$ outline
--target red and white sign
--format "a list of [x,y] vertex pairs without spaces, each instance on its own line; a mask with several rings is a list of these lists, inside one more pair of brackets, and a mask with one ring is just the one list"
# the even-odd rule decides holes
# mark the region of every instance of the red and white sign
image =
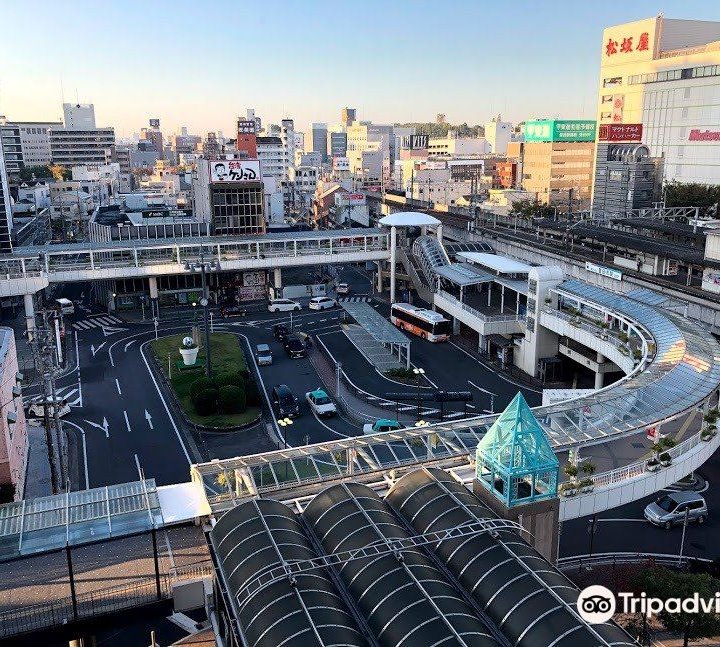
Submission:
[[623,119],[624,103],[624,95],[613,95],[612,120],[613,123],[622,123]]
[[688,139],[690,141],[720,141],[720,131],[712,131],[708,130],[692,129],[689,134]]
[[261,175],[259,162],[257,159],[251,160],[227,160],[217,159],[215,160],[209,160],[210,172],[210,181],[213,183],[260,181]]
[[598,132],[598,140],[604,142],[641,142],[642,138],[643,128],[642,124],[600,124]]
[[335,193],[335,199],[337,204],[350,205],[358,205],[365,204],[366,199],[364,194],[360,193]]
[[647,428],[647,436],[648,440],[655,442],[659,439],[659,429],[655,426]]

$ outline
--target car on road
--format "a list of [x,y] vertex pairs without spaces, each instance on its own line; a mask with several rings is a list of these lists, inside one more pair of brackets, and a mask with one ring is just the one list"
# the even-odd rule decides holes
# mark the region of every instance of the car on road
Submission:
[[391,431],[396,431],[403,428],[403,425],[396,420],[388,419],[379,419],[372,423],[366,423],[363,427],[363,434],[373,434]]
[[336,286],[336,293],[339,295],[346,295],[350,294],[351,290],[350,284],[346,283],[338,283]]
[[55,308],[59,310],[62,314],[66,315],[74,314],[75,309],[74,303],[70,300],[66,298],[59,298],[55,300]]
[[654,525],[660,526],[668,530],[674,525],[683,524],[686,514],[688,521],[695,521],[699,524],[703,524],[706,520],[708,515],[708,509],[704,498],[696,492],[688,491],[680,491],[666,494],[647,506],[644,511],[644,518]]
[[239,306],[225,306],[220,309],[220,315],[225,318],[240,316],[244,316],[248,313],[245,307]]
[[324,296],[326,297],[315,297],[310,300],[308,306],[310,310],[323,310],[335,307],[337,303],[334,299]]
[[273,334],[275,338],[279,341],[284,341],[285,337],[290,334],[288,327],[283,324],[275,324],[273,327]]
[[[30,403],[26,410],[26,416],[32,418],[42,418],[44,415],[44,405],[42,399],[39,401]],[[66,400],[60,397],[56,397],[55,400],[58,404],[58,413],[59,417],[64,417],[70,413],[71,409]],[[54,408],[52,395],[47,398],[49,406],[49,414],[52,418],[54,415]]]
[[272,356],[272,352],[268,344],[256,344],[255,356],[258,366],[263,366],[272,365],[273,360]]
[[319,417],[331,417],[337,415],[337,410],[335,405],[324,390],[319,387],[314,390],[306,393],[305,396],[312,411]]
[[296,418],[300,416],[300,409],[298,400],[287,385],[281,384],[273,387],[270,398],[275,412],[278,417],[285,418],[283,417]]
[[290,299],[273,299],[269,301],[268,308],[269,312],[280,312],[301,311],[301,305],[297,302]]
[[302,358],[307,356],[307,349],[303,340],[301,340],[299,336],[294,334],[289,334],[284,338],[283,343],[284,349],[288,356],[292,359]]

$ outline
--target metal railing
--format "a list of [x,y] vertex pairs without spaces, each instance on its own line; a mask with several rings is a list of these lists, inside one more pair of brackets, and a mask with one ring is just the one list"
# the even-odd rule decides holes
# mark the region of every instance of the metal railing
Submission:
[[526,316],[524,315],[516,314],[504,315],[506,314],[493,315],[485,314],[461,301],[451,294],[443,290],[439,290],[437,294],[451,302],[454,306],[459,307],[473,316],[484,322],[518,321],[523,321]]
[[76,610],[74,610],[72,596],[61,597],[55,600],[0,611],[0,639],[61,625],[106,614],[146,605],[172,597],[173,585],[180,581],[213,576],[214,570],[211,563],[207,562],[186,568],[178,568],[157,577],[152,575],[132,584],[81,593],[76,596]]
[[563,557],[558,558],[557,563],[559,569],[563,571],[590,567],[645,562],[651,562],[667,566],[680,567],[689,561],[696,561],[709,563],[713,560],[708,559],[660,553],[626,552],[618,552],[616,553],[600,553],[592,555],[582,555]]

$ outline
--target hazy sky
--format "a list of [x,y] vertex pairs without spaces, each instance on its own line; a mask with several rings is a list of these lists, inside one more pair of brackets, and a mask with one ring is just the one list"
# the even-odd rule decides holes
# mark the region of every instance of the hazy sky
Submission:
[[177,0],[173,2],[125,0],[51,2],[38,0],[29,5],[17,0],[0,0],[3,27],[0,42],[0,112],[17,121],[61,118],[61,82],[66,100],[95,103],[98,126],[113,125],[121,137],[140,130],[150,117],[159,117],[165,133],[186,125],[196,134],[218,129],[231,135],[236,116],[253,106],[266,123],[291,115],[298,129],[307,131],[309,121],[337,122],[342,105],[356,106],[360,118],[380,122],[433,120],[440,111],[452,122],[481,123],[498,113],[515,122],[532,116],[593,117],[603,27],[652,16],[664,9],[668,17],[720,20],[720,1],[671,2],[666,8],[645,0],[568,1],[426,0],[293,1]]

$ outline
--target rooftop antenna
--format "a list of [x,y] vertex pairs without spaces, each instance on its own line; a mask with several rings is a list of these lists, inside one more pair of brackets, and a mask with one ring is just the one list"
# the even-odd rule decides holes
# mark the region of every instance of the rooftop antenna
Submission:
[[60,79],[61,91],[61,98],[63,104],[65,101],[64,92],[64,88],[62,79]]

